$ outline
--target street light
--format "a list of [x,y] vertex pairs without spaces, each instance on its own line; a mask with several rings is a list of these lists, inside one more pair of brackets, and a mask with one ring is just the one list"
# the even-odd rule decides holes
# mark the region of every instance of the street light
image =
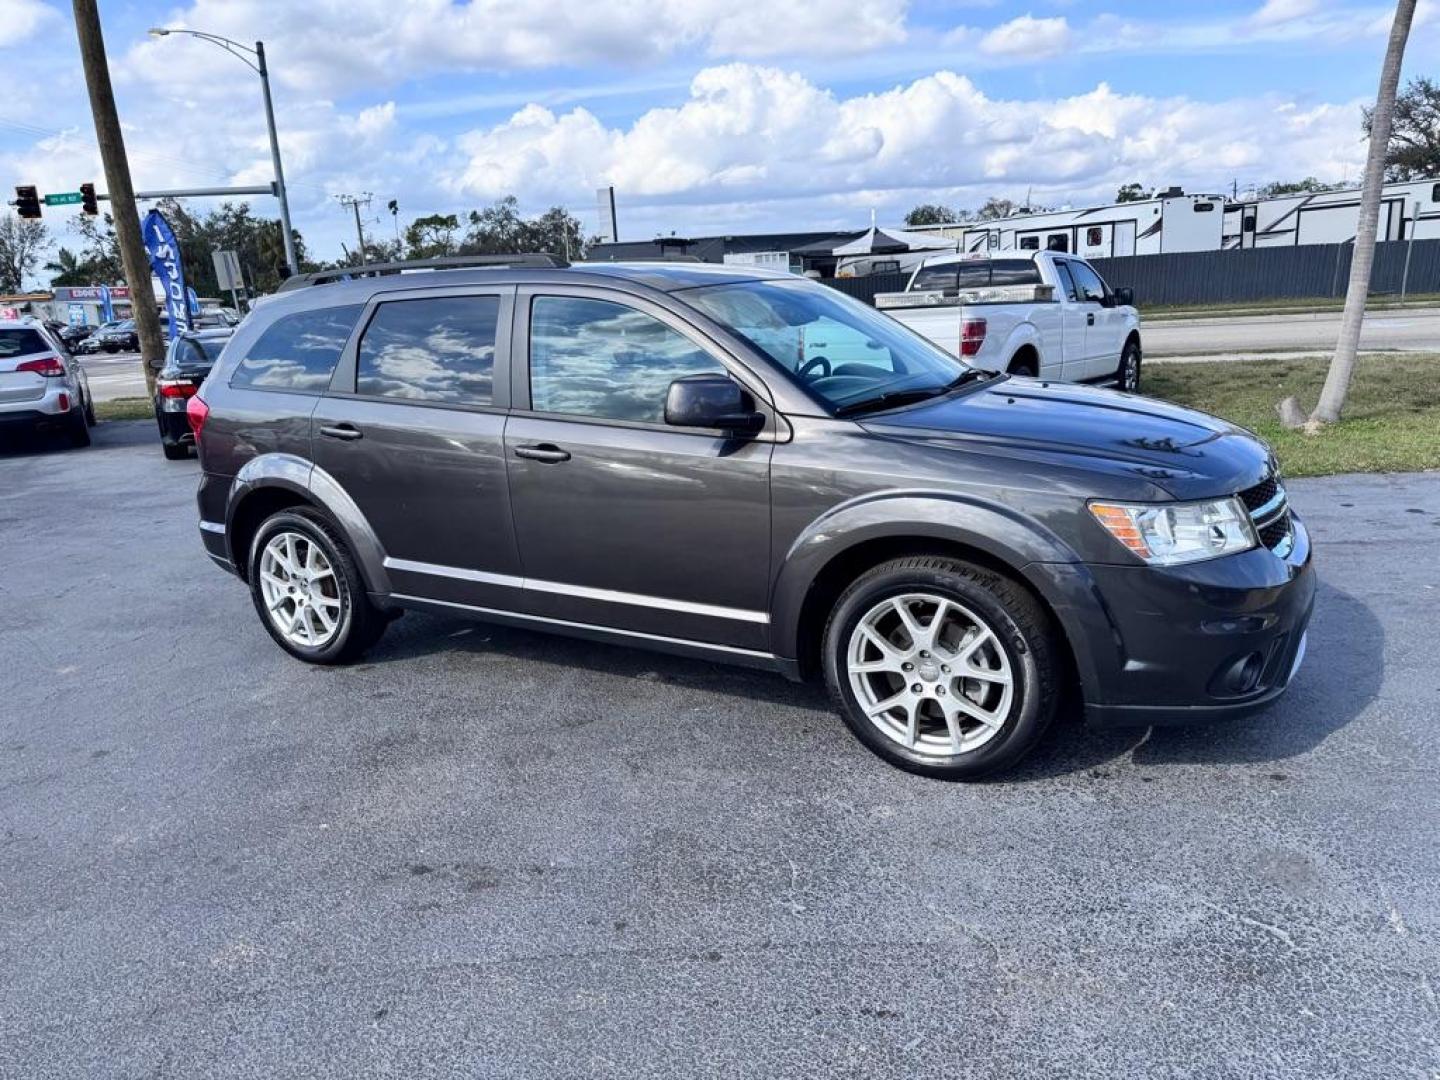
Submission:
[[263,43],[257,40],[253,49],[225,37],[194,30],[180,29],[152,28],[147,32],[152,36],[189,35],[215,44],[239,59],[259,75],[261,82],[274,171],[276,193],[279,201],[285,257],[290,275],[297,275],[299,271],[293,240],[286,189],[284,180]]

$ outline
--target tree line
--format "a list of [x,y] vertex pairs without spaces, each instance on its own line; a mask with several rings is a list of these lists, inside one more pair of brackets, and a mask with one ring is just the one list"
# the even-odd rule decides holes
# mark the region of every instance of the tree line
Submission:
[[[365,262],[378,262],[446,256],[545,252],[578,260],[598,238],[586,236],[581,222],[565,208],[557,205],[534,217],[522,216],[517,197],[508,196],[487,207],[462,214],[432,214],[413,219],[396,239],[381,238],[373,226],[364,246]],[[183,200],[165,199],[156,204],[175,232],[188,282],[200,296],[222,297],[211,256],[217,250],[235,250],[251,294],[273,293],[287,275],[280,221],[256,215],[247,203],[224,202],[217,208],[199,211]],[[98,217],[79,215],[68,225],[74,241],[62,244],[48,262],[41,262],[52,241],[47,224],[10,215],[0,218],[0,293],[19,292],[23,281],[40,269],[52,287],[119,283],[125,277],[112,218],[107,214]],[[342,258],[329,263],[311,258],[301,233],[295,229],[293,236],[302,273],[359,264],[359,245],[342,245]]]

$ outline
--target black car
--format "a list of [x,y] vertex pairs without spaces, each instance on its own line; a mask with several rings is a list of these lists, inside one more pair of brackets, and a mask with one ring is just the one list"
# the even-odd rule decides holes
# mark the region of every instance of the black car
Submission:
[[102,326],[87,340],[87,344],[93,343],[97,350],[110,353],[139,351],[138,333],[133,319],[126,319]]
[[[200,446],[200,535],[212,559],[248,583],[259,621],[281,648],[305,662],[336,663],[361,655],[406,608],[480,619],[823,678],[838,711],[858,740],[896,766],[945,779],[971,779],[1010,766],[1034,745],[1064,699],[1076,695],[1093,723],[1147,724],[1248,715],[1282,695],[1301,660],[1316,587],[1308,532],[1290,508],[1274,457],[1258,437],[1215,417],[1136,395],[975,369],[871,307],[816,282],[756,268],[654,263],[573,265],[517,256],[496,265],[389,274],[404,265],[295,278],[251,314],[188,409]],[[802,343],[819,330],[867,342],[864,360],[808,360]]]
[[74,352],[79,344],[95,331],[95,327],[87,325],[63,325],[58,329],[57,334],[66,347]]
[[187,421],[186,408],[189,400],[197,391],[219,356],[225,344],[233,335],[233,328],[225,328],[184,332],[169,343],[161,370],[157,374],[154,410],[166,459],[177,460],[188,458],[194,436]]

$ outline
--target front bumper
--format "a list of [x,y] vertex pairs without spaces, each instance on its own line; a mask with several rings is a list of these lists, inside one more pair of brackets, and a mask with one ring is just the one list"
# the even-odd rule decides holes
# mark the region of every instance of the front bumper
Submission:
[[1297,516],[1293,520],[1294,546],[1284,558],[1263,547],[1241,554],[1181,567],[1092,565],[1076,568],[1066,587],[1072,601],[1061,613],[1079,666],[1087,721],[1098,726],[1164,724],[1236,718],[1262,710],[1285,692],[1303,657],[1316,588],[1308,534]]

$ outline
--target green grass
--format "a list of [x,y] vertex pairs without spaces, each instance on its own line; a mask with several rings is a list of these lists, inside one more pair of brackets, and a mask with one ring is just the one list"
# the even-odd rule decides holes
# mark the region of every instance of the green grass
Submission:
[[[1278,298],[1228,302],[1174,305],[1146,305],[1141,308],[1142,317],[1163,319],[1208,318],[1220,315],[1255,314],[1297,314],[1342,311],[1344,304],[1344,296],[1329,298]],[[1372,294],[1367,301],[1367,310],[1384,310],[1414,307],[1427,307],[1440,305],[1440,293],[1411,293],[1402,302],[1397,294]]]
[[1272,445],[1287,476],[1310,476],[1352,472],[1414,471],[1440,468],[1440,354],[1393,354],[1362,357],[1357,364],[1342,421],[1313,437],[1281,427],[1274,406],[1286,396],[1296,395],[1307,412],[1315,406],[1329,364],[1327,359],[1283,359],[1197,364],[1155,364],[1145,368],[1144,393],[1201,409],[1257,432]]
[[126,397],[95,403],[95,410],[98,421],[151,419],[154,415],[154,407],[151,399],[142,397]]

